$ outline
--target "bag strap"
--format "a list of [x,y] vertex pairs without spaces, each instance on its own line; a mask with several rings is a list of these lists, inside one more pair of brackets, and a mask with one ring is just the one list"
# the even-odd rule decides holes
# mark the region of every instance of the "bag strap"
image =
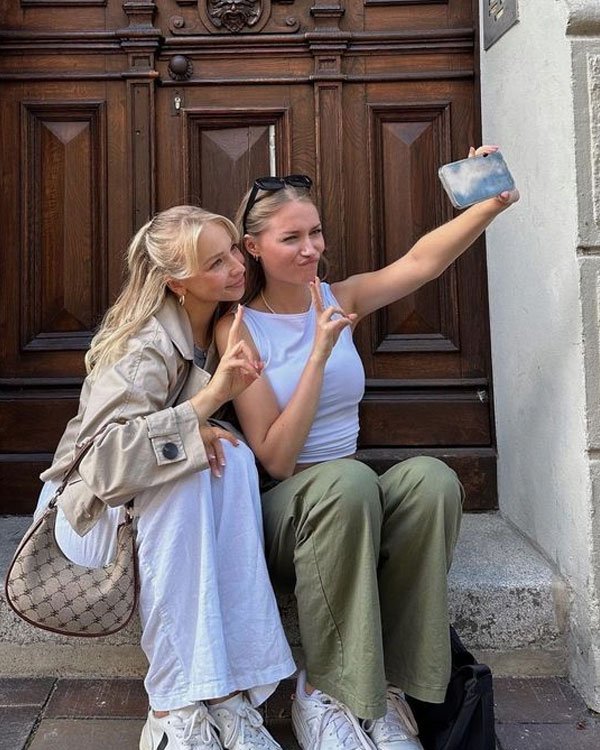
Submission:
[[[47,506],[50,509],[54,508],[67,485],[70,477],[79,466],[84,457],[92,447],[95,441],[111,424],[122,423],[119,419],[105,425],[93,435],[85,440],[78,448],[72,461],[67,467],[64,472],[59,486],[55,491]],[[131,521],[133,517],[133,499],[125,503],[127,514],[127,522]]]

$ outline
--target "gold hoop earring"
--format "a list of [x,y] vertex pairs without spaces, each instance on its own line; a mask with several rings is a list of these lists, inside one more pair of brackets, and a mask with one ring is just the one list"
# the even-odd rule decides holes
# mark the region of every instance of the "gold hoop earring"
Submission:
[[178,298],[179,304],[180,306],[184,306],[185,302],[185,294],[181,294]]

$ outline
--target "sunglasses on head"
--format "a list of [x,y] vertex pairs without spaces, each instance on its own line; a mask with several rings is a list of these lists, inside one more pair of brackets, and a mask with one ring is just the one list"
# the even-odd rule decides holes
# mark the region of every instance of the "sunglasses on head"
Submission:
[[269,176],[258,178],[254,181],[243,216],[242,223],[243,233],[246,234],[246,224],[249,213],[255,205],[259,190],[268,191],[276,191],[288,186],[309,190],[312,185],[312,180],[309,176],[295,174],[283,177]]

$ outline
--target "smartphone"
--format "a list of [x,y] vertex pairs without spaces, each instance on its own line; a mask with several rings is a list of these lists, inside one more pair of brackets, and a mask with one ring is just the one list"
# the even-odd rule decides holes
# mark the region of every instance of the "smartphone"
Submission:
[[489,154],[464,159],[444,165],[438,169],[438,173],[440,180],[454,207],[459,208],[465,208],[479,202],[498,195],[505,191],[512,191],[515,187],[514,180],[500,152],[496,151]]

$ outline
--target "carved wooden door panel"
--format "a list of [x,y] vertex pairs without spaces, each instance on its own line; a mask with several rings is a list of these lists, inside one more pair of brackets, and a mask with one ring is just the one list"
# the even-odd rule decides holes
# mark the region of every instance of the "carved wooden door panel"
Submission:
[[[156,210],[189,201],[229,215],[256,174],[303,172],[313,176],[332,266],[331,279],[380,266],[405,253],[419,235],[453,215],[436,177],[438,164],[461,157],[478,138],[476,19],[471,0],[199,0],[20,0],[7,6],[0,35],[0,105],[4,194],[0,210],[3,229],[0,365],[0,512],[30,511],[39,487],[36,476],[48,463],[67,419],[75,412],[83,371],[83,352],[102,313],[119,292],[122,257],[128,237]],[[440,279],[361,324],[356,338],[367,369],[368,387],[362,407],[361,453],[378,468],[419,451],[440,456],[456,467],[469,492],[470,507],[492,507],[495,502],[495,462],[484,254],[481,247],[471,250]]]
[[156,75],[152,71],[160,32],[147,33],[154,12],[147,3],[127,3],[99,0],[19,0],[3,4],[0,31],[0,162],[2,169],[0,287],[0,513],[30,513],[40,490],[39,473],[48,466],[67,420],[75,414],[84,373],[83,357],[99,320],[121,287],[123,250],[135,226],[154,210],[151,104]]
[[67,420],[74,414],[84,371],[83,356],[100,317],[120,287],[122,238],[129,233],[131,224],[126,204],[109,198],[118,186],[127,185],[128,173],[124,160],[110,157],[127,151],[126,133],[114,126],[125,114],[124,101],[101,83],[47,85],[30,81],[27,86],[4,82],[1,95],[3,188],[2,209],[3,240],[1,281],[0,438],[0,508],[3,513],[29,511],[40,487],[37,476],[48,464]]

